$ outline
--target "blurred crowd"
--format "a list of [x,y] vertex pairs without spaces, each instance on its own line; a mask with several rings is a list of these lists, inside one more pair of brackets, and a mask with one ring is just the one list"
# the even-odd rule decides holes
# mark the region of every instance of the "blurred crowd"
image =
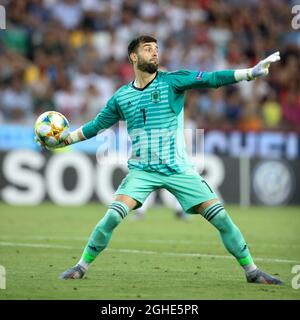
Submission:
[[6,8],[6,30],[0,30],[0,123],[17,123],[32,124],[37,116],[47,110],[56,110],[66,115],[72,124],[82,124],[95,116],[118,87],[133,80],[133,72],[127,57],[127,44],[137,34],[150,34],[158,39],[161,68],[168,70],[186,69],[212,71],[226,69],[246,68],[255,65],[258,61],[277,50],[281,52],[282,61],[271,65],[270,76],[254,81],[241,83],[213,90],[190,90],[186,97],[186,119],[188,127],[229,130],[257,131],[274,129],[300,131],[300,29],[294,30],[291,24],[293,16],[291,9],[297,2],[285,0],[148,0],[142,1],[134,0],[1,0],[1,4]]

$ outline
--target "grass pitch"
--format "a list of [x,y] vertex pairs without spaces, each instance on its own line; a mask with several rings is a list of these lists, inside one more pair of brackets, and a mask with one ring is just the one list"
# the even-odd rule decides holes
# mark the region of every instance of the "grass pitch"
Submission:
[[132,221],[132,213],[115,231],[108,248],[99,256],[90,269],[85,279],[78,281],[63,281],[57,279],[60,273],[77,262],[92,230],[105,211],[104,207],[97,204],[92,204],[80,207],[59,207],[48,203],[34,207],[15,207],[0,203],[0,264],[6,268],[6,290],[0,290],[0,299],[175,299],[300,299],[300,291],[292,288],[291,282],[294,275],[291,271],[294,265],[300,265],[300,207],[288,207],[276,208],[254,207],[245,210],[235,206],[226,206],[227,210],[246,238],[256,263],[262,269],[285,280],[284,286],[269,286],[246,283],[243,272],[234,259],[226,252],[215,229],[200,216],[192,216],[188,222],[177,220],[170,209],[163,207],[155,207],[148,211],[144,220]]

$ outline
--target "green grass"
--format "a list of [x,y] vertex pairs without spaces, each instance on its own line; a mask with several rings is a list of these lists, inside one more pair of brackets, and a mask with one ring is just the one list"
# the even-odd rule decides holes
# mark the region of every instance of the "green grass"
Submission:
[[49,204],[32,207],[15,207],[0,203],[0,265],[5,266],[7,274],[6,290],[0,290],[0,299],[228,299],[300,299],[300,290],[293,289],[291,285],[293,265],[300,264],[300,207],[277,208],[253,207],[249,209],[227,206],[228,211],[245,236],[256,262],[263,270],[277,275],[286,282],[282,287],[251,284],[246,284],[243,272],[234,259],[229,257],[220,241],[217,233],[212,226],[199,216],[192,216],[188,222],[175,219],[170,209],[159,207],[151,209],[144,220],[132,221],[130,216],[120,225],[114,233],[108,249],[99,256],[90,269],[86,279],[78,281],[62,281],[57,279],[60,273],[77,262],[88,237],[91,231],[104,212],[104,207],[97,204],[92,204],[81,207],[60,207]]

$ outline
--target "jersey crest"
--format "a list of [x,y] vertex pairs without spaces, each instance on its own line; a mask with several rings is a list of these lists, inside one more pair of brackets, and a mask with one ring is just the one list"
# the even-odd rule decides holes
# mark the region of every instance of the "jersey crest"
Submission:
[[151,93],[151,100],[153,103],[157,103],[161,101],[161,91],[159,90],[153,90]]

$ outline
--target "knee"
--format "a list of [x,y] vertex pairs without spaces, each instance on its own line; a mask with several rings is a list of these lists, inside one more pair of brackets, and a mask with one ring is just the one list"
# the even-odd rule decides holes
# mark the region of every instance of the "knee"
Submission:
[[129,211],[136,207],[137,205],[137,201],[130,197],[126,195],[117,195],[115,198],[115,202],[120,202],[124,205],[127,206],[127,207]]

